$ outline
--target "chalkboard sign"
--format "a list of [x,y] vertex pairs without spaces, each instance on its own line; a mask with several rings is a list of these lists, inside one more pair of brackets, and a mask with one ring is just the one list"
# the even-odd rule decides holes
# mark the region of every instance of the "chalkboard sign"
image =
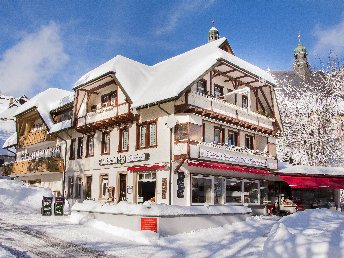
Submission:
[[64,203],[65,201],[63,197],[57,197],[55,198],[54,209],[54,214],[57,216],[61,216],[65,213],[63,213]]
[[52,214],[52,205],[53,197],[43,197],[42,204],[41,212],[43,216],[51,216]]
[[184,188],[185,190],[184,180],[185,176],[183,172],[178,172],[177,175],[178,173],[177,182],[177,198],[184,198]]

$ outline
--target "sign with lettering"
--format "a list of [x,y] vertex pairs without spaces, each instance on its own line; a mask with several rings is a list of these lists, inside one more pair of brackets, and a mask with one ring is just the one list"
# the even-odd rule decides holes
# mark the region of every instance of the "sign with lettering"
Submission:
[[43,216],[51,216],[52,214],[52,207],[53,197],[43,197],[42,204],[41,212]]
[[184,192],[185,188],[184,181],[185,176],[183,172],[178,172],[177,175],[178,175],[177,180],[177,198],[184,198]]
[[141,231],[146,231],[144,230],[152,231],[157,233],[158,231],[158,218],[146,218],[142,217],[141,220]]
[[167,178],[162,178],[162,199],[166,199],[167,189]]
[[63,211],[65,199],[62,197],[57,197],[55,198],[54,209],[54,215],[57,216],[62,216],[64,214]]
[[253,165],[257,166],[266,167],[267,163],[266,159],[264,158],[260,159],[252,157],[238,156],[233,156],[228,153],[224,153],[215,151],[208,150],[201,148],[200,149],[200,157],[207,158],[215,159],[223,161],[225,161],[233,163],[239,163]]
[[120,155],[116,157],[110,157],[104,158],[99,160],[99,165],[105,165],[118,164],[133,163],[131,162],[145,161],[149,160],[149,153],[135,153],[137,154],[121,155]]

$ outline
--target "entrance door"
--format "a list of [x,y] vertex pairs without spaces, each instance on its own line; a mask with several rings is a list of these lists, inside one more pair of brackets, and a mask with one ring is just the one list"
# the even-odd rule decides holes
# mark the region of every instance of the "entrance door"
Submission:
[[148,201],[150,201],[155,202],[156,178],[156,173],[154,172],[148,172],[144,173],[140,173],[139,175],[138,186],[138,203],[142,203]]
[[127,200],[126,193],[126,189],[127,185],[126,180],[126,174],[120,174],[120,183],[119,192],[120,190],[119,195],[119,201],[125,201]]

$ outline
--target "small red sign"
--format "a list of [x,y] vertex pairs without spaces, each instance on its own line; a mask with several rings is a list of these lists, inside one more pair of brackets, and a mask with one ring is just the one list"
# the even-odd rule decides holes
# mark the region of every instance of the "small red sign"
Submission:
[[145,230],[152,231],[157,233],[158,222],[158,218],[141,218],[141,231]]

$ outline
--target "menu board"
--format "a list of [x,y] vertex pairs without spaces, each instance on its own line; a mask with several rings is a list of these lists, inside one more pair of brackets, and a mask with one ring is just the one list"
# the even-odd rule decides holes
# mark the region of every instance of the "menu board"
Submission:
[[162,199],[166,199],[167,189],[167,178],[162,178]]
[[52,207],[53,197],[43,197],[42,204],[41,212],[43,216],[51,216],[52,214]]
[[178,173],[177,182],[177,198],[184,198],[184,193],[185,187],[184,180],[185,176],[183,172],[178,172],[177,175]]
[[65,201],[63,197],[57,197],[55,198],[54,209],[54,214],[57,216],[61,216],[65,213],[63,213],[64,203]]
[[158,222],[158,218],[146,218],[142,217],[141,220],[141,231],[148,230],[148,231],[152,231],[157,233]]

